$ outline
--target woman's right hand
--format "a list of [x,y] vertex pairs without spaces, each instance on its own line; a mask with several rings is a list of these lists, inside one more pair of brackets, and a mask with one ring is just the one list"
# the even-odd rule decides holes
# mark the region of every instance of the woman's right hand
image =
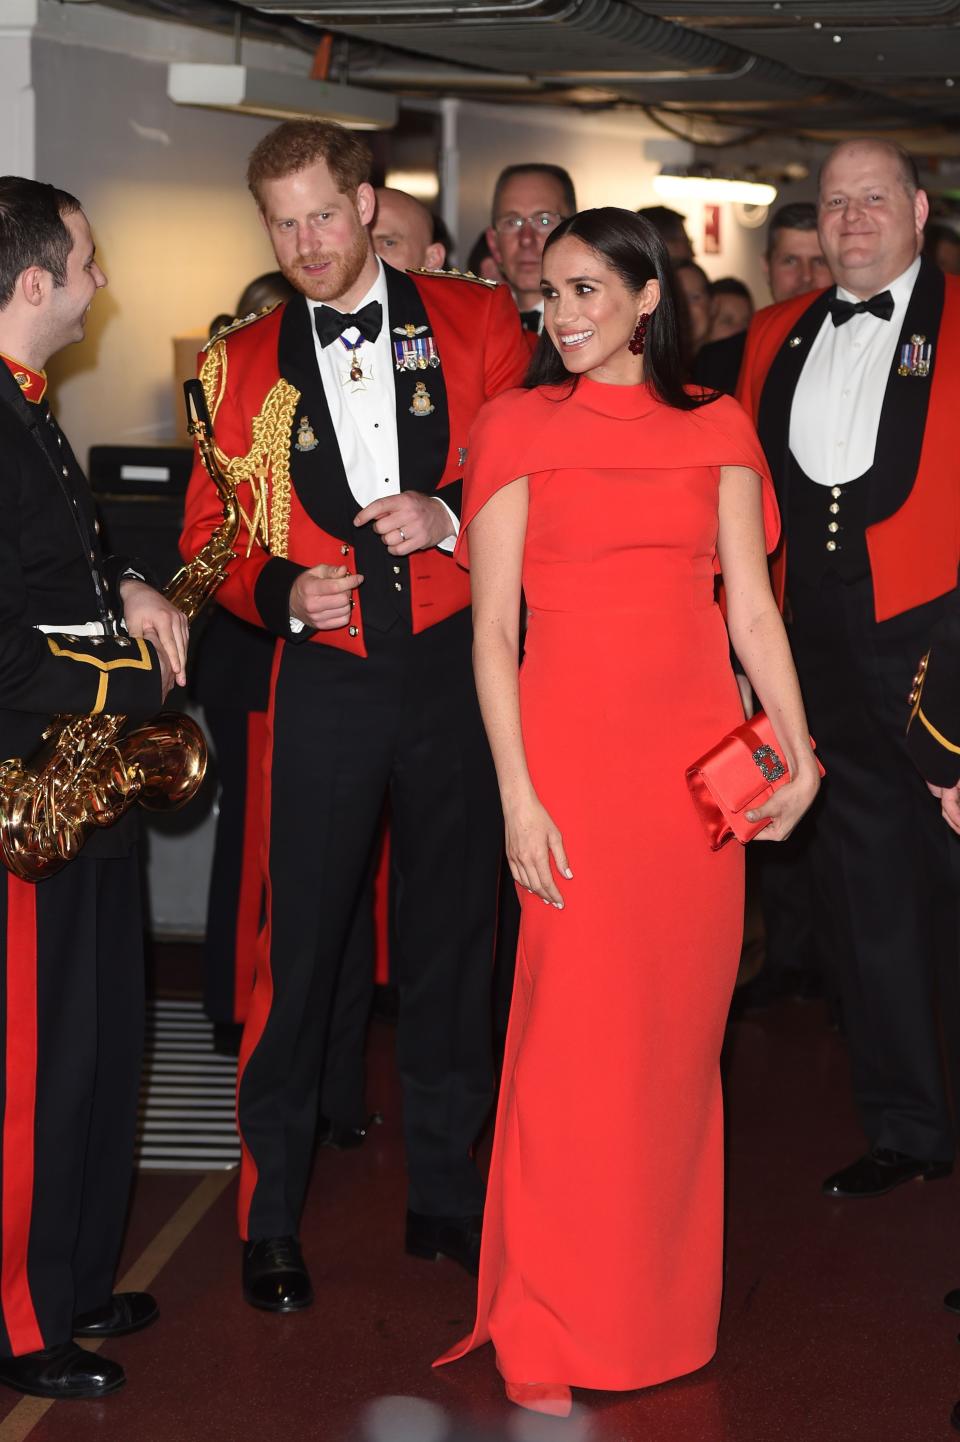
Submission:
[[507,859],[514,880],[531,892],[559,909],[563,908],[563,898],[554,881],[550,863],[551,856],[558,871],[567,879],[574,877],[568,863],[559,829],[534,794],[523,800],[504,805]]
[[791,780],[777,791],[765,805],[745,812],[746,819],[752,822],[759,819],[771,818],[770,823],[757,836],[754,840],[775,842],[787,840],[815,798],[820,786],[820,774],[812,751],[808,748],[791,773]]

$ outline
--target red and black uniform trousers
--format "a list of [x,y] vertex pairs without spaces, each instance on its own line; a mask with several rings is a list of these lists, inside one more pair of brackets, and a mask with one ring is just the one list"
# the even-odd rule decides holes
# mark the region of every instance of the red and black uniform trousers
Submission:
[[[260,935],[265,923],[264,792],[270,676],[276,642],[273,636],[216,606],[204,628],[193,661],[191,693],[203,708],[205,725],[212,744],[218,788],[218,811],[208,899],[203,962],[204,1009],[211,1021],[222,1026],[246,1021],[253,986]],[[385,838],[372,876],[359,901],[349,937],[331,1017],[320,1102],[321,1115],[345,1127],[363,1127],[366,1123],[365,1043],[375,981],[387,981],[387,895],[389,884],[389,845]]]
[[467,608],[416,634],[411,630],[407,560],[397,573],[378,536],[360,533],[356,565],[365,578],[362,600],[366,658],[319,643],[286,642],[277,650],[269,722],[267,926],[240,1057],[238,1113],[243,1150],[239,1209],[241,1232],[247,1239],[296,1233],[311,1168],[319,1091],[337,987],[356,954],[348,944],[359,898],[369,881],[385,803],[389,804],[396,895],[393,976],[399,991],[398,1051],[411,1210],[427,1215],[466,1216],[482,1212],[484,1190],[471,1150],[492,1103],[490,994],[502,828],[496,779],[479,712],[471,665],[472,619]]
[[143,1035],[144,981],[139,866],[135,853],[98,859],[84,855],[38,885],[0,874],[0,934],[3,950],[0,1037],[0,1104],[2,1108],[0,1311],[0,1353],[20,1355],[70,1339],[74,1315],[102,1306],[111,1294],[127,1208],[137,1113]]
[[842,486],[839,497],[807,478],[791,455],[785,501],[790,638],[811,729],[828,776],[811,818],[811,856],[817,905],[815,920],[824,957],[835,972],[858,1112],[870,1144],[926,1160],[951,1160],[954,1150],[954,1131],[941,1054],[940,1017],[944,998],[948,1015],[955,998],[958,906],[956,842],[906,749],[907,698],[918,661],[948,602],[944,596],[878,623],[866,539],[870,473]]
[[[0,1355],[20,1355],[70,1340],[75,1314],[105,1305],[111,1294],[129,1196],[142,1052],[144,971],[136,819],[130,814],[114,827],[91,837],[80,856],[58,873],[36,884],[22,882],[0,868]],[[4,367],[0,368],[0,757],[31,757],[51,716],[58,713],[153,714],[161,705],[161,671],[154,648],[117,632],[117,583],[126,562],[101,557],[90,490],[65,438],[45,405],[29,406]],[[104,635],[41,634],[40,624],[79,623],[99,619]]]

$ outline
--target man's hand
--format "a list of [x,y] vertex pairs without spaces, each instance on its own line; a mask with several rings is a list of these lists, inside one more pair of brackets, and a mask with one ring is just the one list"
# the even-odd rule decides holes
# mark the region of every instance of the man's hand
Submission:
[[164,651],[157,645],[157,653],[161,677],[161,703],[165,702],[174,685],[175,677]]
[[362,575],[350,575],[345,567],[320,564],[301,574],[291,587],[289,603],[290,614],[315,630],[333,630],[348,625],[354,601],[354,592],[364,579]]
[[414,491],[402,491],[396,494],[374,501],[359,512],[353,521],[357,527],[371,523],[392,556],[403,556],[434,547],[455,534],[455,529],[445,505],[439,499]]
[[928,782],[928,788],[933,796],[941,801],[941,810],[944,819],[954,832],[960,835],[960,782],[951,787],[941,787]]
[[153,643],[161,658],[161,671],[165,697],[171,686],[163,674],[163,663],[165,659],[174,682],[182,686],[186,684],[186,660],[189,635],[189,624],[186,617],[157,591],[146,583],[128,578],[120,582],[119,589],[125,625],[130,636],[145,639]]

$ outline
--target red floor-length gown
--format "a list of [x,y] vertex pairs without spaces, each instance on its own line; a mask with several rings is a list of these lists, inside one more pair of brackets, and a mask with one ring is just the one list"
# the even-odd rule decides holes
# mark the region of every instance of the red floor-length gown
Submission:
[[582,379],[569,399],[567,387],[509,392],[485,407],[471,434],[462,532],[495,491],[520,475],[530,477],[522,585],[531,612],[520,684],[523,737],[534,788],[562,833],[574,880],[562,881],[564,911],[521,890],[523,922],[484,1222],[477,1317],[473,1334],[439,1360],[446,1363],[490,1339],[506,1379],[621,1390],[652,1385],[705,1365],[715,1351],[722,1269],[722,1104],[718,1062],[743,932],[743,849],[736,843],[712,853],[685,783],[685,768],[743,718],[723,619],[714,599],[720,466],[741,464],[761,474],[768,550],[779,532],[776,505],[759,442],[745,414],[730,397],[687,413],[660,403],[647,386],[617,387]]

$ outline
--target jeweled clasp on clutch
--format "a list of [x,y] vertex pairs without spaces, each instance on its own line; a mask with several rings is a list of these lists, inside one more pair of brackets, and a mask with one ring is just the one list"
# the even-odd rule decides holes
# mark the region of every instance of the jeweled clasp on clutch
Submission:
[[772,783],[783,777],[786,773],[786,768],[782,760],[773,748],[768,745],[761,745],[752,754],[752,758],[767,782]]

